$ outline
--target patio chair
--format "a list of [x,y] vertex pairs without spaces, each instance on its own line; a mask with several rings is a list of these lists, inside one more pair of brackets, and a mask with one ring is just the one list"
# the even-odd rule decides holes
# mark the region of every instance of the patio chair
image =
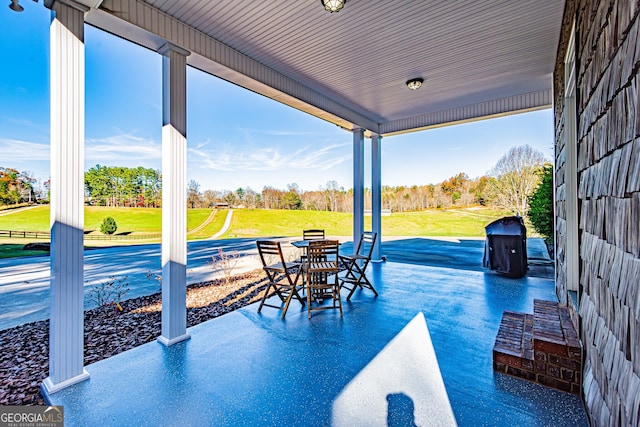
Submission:
[[[307,262],[304,266],[307,297],[307,302],[308,318],[311,319],[311,312],[316,310],[339,309],[341,317],[343,313],[340,292],[340,286],[338,280],[339,265],[338,252],[339,242],[336,240],[319,240],[310,242],[307,253]],[[324,304],[324,300],[332,300],[330,305]]]
[[[303,231],[303,241],[325,240],[325,229],[308,229]],[[296,262],[305,263],[306,261],[306,249],[304,252]]]
[[376,297],[378,293],[366,276],[366,270],[371,258],[372,253],[377,239],[377,233],[373,232],[364,232],[361,237],[356,250],[352,255],[340,255],[339,258],[346,271],[344,275],[340,277],[340,286],[349,290],[347,301],[351,298],[357,288],[367,288],[373,291]]
[[[280,243],[279,241],[260,240],[256,242],[260,258],[263,266],[263,270],[266,274],[268,279],[268,285],[257,311],[260,312],[263,306],[266,306],[282,310],[281,318],[284,318],[288,309],[291,299],[295,297],[303,306],[305,303],[304,298],[297,292],[303,286],[297,284],[302,271],[300,264],[294,263],[287,264],[284,258]],[[274,295],[273,294],[277,295],[281,301],[280,305],[267,303],[267,299]]]
[[308,230],[303,230],[303,240],[321,240],[325,239],[325,230],[323,229],[306,229]]

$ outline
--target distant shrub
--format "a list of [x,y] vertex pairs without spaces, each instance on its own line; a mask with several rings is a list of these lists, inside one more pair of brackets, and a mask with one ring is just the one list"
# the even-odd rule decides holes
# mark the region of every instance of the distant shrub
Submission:
[[111,217],[106,217],[100,226],[100,231],[104,234],[110,235],[114,234],[117,230],[117,225],[115,220]]
[[553,247],[554,237],[554,211],[553,188],[553,166],[546,163],[540,172],[541,181],[539,185],[529,198],[529,209],[528,216],[535,230],[544,238],[547,245]]

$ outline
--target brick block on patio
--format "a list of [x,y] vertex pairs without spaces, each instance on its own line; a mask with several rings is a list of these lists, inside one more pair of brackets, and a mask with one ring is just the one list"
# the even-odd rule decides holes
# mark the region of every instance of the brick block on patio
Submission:
[[504,311],[499,330],[493,347],[493,369],[499,372],[538,383],[549,387],[579,395],[581,386],[582,364],[580,342],[571,321],[569,310],[556,302],[535,299],[534,304],[534,314],[528,314],[510,311]]

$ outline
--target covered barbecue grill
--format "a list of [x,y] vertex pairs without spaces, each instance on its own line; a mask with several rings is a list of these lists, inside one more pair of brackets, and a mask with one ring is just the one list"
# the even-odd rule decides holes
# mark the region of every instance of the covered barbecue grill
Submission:
[[511,216],[502,218],[493,222],[485,227],[487,237],[485,243],[485,247],[483,265],[488,268],[506,276],[517,278],[524,276],[528,268],[526,242],[526,228],[522,218],[518,216]]

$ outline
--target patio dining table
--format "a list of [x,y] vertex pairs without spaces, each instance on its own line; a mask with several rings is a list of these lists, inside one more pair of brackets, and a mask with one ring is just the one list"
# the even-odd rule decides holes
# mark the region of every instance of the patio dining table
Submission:
[[[318,239],[314,240],[296,240],[291,242],[292,245],[297,248],[303,250],[303,254],[301,258],[301,260],[302,260],[306,259],[307,255],[307,251],[309,247],[310,242],[326,241],[333,240],[331,239]],[[303,264],[304,264],[304,261],[299,261]]]
[[[315,240],[300,240],[292,241],[291,244],[295,247],[303,250],[303,255],[300,260],[306,260],[307,258],[307,251],[309,247],[310,242],[326,241],[333,240],[331,239],[317,239]],[[303,273],[302,278],[304,284],[306,281],[305,275]],[[297,261],[304,265],[306,261]]]
[[322,241],[331,240],[329,239],[319,239],[315,240],[296,240],[291,242],[292,245],[298,248],[305,250],[309,247],[309,243],[313,241]]
[[303,254],[302,259],[306,259],[307,252],[310,242],[315,241],[323,241],[332,240],[330,239],[316,239],[314,240],[299,240],[291,241],[291,244],[295,247],[303,250]]
[[[335,239],[315,239],[311,240],[301,240],[291,242],[294,247],[303,249],[304,253],[299,262],[302,273],[303,286],[306,292],[307,302],[308,317],[311,318],[311,312],[315,310],[339,309],[342,317],[342,303],[340,297],[340,290],[338,278],[339,269],[339,254],[338,256],[339,241]],[[322,305],[325,300],[333,301],[331,305]],[[312,300],[319,304],[312,308]],[[331,282],[329,277],[333,277],[333,285]]]

